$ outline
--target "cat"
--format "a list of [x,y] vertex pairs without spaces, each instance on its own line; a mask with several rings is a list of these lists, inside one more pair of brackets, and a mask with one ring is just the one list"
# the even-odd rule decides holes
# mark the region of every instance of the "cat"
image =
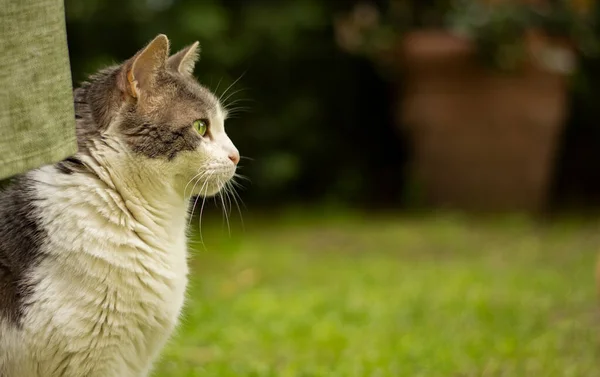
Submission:
[[198,41],[169,57],[169,39],[161,33],[125,63],[99,71],[74,91],[78,152],[61,162],[36,169],[18,177],[0,193],[0,377],[145,377],[150,375],[154,362],[177,325],[184,302],[188,272],[186,242],[190,197],[216,195],[234,176],[241,156],[223,128],[227,112],[215,95],[194,80],[193,71],[199,55]]

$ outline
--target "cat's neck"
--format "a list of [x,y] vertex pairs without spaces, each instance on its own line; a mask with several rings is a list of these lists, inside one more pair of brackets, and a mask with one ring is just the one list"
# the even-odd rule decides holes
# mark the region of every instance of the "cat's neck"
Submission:
[[139,225],[143,232],[147,231],[153,237],[168,239],[172,237],[174,233],[185,232],[188,216],[189,199],[183,197],[168,179],[160,178],[165,173],[160,161],[138,161],[135,156],[127,153],[119,144],[108,141],[104,141],[98,149],[92,149],[90,155],[82,155],[80,158],[106,189],[112,192],[122,204],[122,210],[125,216],[129,217],[135,224]]

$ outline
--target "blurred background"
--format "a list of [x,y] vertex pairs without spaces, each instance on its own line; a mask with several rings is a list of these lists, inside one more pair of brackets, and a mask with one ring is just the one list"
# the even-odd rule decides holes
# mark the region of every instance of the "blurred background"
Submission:
[[[600,234],[595,214],[600,204],[600,25],[600,7],[593,0],[391,0],[387,1],[259,0],[66,0],[68,39],[75,86],[102,66],[126,60],[160,32],[170,37],[173,52],[197,40],[203,48],[195,75],[235,109],[226,129],[243,156],[241,173],[250,181],[241,181],[245,230],[237,226],[239,215],[228,213],[235,226],[224,232],[218,215],[208,213],[192,243],[195,251],[190,299],[183,327],[158,368],[159,376],[600,376],[596,331],[599,326],[593,275]],[[556,215],[550,223],[536,221],[548,214]]]
[[69,45],[75,85],[99,68],[126,59],[160,32],[169,36],[174,51],[199,39],[203,55],[195,73],[200,81],[220,94],[233,83],[227,102],[240,110],[228,123],[228,131],[245,157],[242,173],[252,179],[243,194],[245,203],[259,206],[316,203],[372,208],[422,208],[453,207],[458,209],[535,211],[562,208],[593,209],[600,203],[600,132],[597,123],[600,111],[595,104],[599,89],[597,6],[592,0],[552,1],[517,1],[403,0],[374,2],[299,0],[293,2],[192,0],[66,0]]

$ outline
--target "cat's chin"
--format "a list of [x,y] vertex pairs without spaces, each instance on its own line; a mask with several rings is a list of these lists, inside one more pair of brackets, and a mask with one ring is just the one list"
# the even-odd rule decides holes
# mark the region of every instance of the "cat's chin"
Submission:
[[216,195],[222,190],[223,186],[213,186],[215,187],[210,187],[196,194],[197,196],[206,197],[211,197]]
[[220,183],[214,183],[208,184],[202,187],[201,190],[196,190],[196,192],[193,192],[193,196],[207,197],[211,197],[216,195],[220,192],[221,192],[225,185],[227,181],[226,182]]

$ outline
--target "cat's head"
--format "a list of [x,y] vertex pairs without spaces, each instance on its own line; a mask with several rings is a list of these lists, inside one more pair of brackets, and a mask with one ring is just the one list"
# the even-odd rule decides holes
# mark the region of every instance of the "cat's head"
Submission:
[[127,164],[134,163],[147,173],[156,175],[152,179],[167,181],[183,194],[208,196],[216,194],[234,175],[240,158],[238,151],[225,132],[224,126],[226,111],[214,94],[197,82],[193,75],[194,66],[198,58],[198,46],[197,42],[170,56],[168,38],[160,34],[145,47],[111,73],[111,79],[100,85],[100,90],[88,90],[86,100],[95,123],[100,125],[99,136],[104,140],[117,143]]

